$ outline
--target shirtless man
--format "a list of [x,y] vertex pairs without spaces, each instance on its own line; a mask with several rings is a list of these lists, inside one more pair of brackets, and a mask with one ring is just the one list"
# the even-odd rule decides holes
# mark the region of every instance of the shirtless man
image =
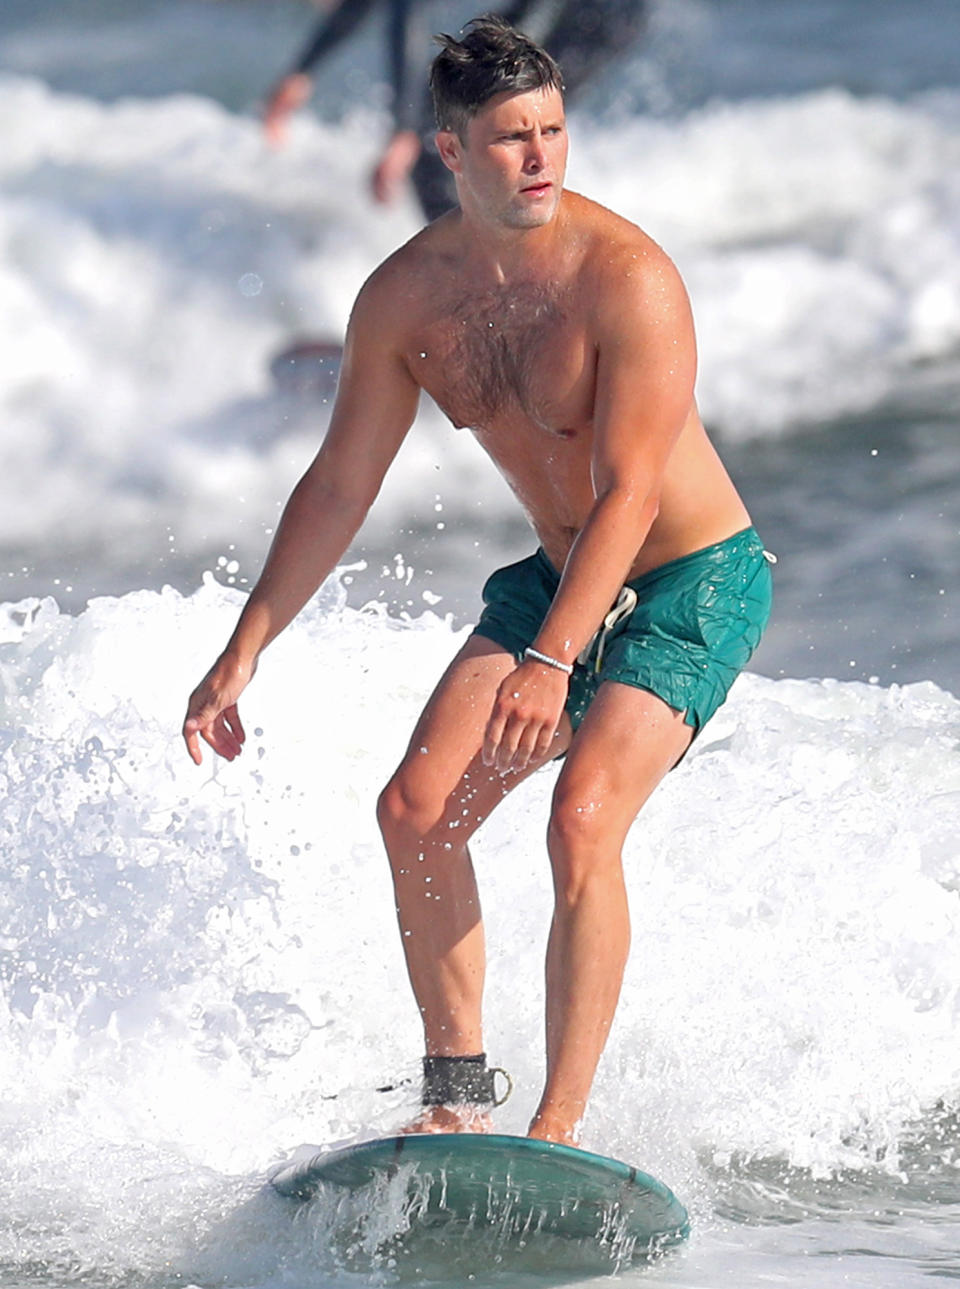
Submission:
[[493,1095],[480,1026],[485,940],[467,841],[505,795],[546,762],[566,752],[554,793],[547,836],[556,900],[546,959],[546,1081],[528,1132],[538,1138],[574,1143],[615,1010],[630,940],[620,851],[634,818],[661,778],[679,761],[757,644],[769,611],[770,577],[761,542],[699,419],[694,400],[695,342],[688,300],[674,264],[638,227],[563,187],[567,145],[560,73],[545,52],[497,18],[470,23],[460,42],[445,37],[432,70],[441,155],[455,177],[461,206],[418,234],[375,271],[358,296],[349,326],[339,392],[325,442],[287,504],[266,564],[225,650],[191,698],[183,733],[193,761],[201,760],[199,738],[232,761],[245,740],[236,704],[263,651],[331,573],[359,528],[414,417],[422,388],[457,426],[469,426],[509,483],[540,540],[540,551],[488,579],[479,626],[448,668],[422,714],[403,762],[379,798],[378,817],[391,864],[404,952],[425,1032],[424,1111],[414,1128],[427,1131],[482,1130]]

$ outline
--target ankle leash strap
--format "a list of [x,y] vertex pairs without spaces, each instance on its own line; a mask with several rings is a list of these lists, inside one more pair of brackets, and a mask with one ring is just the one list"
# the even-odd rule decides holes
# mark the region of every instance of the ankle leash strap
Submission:
[[[512,1092],[513,1083],[506,1071],[498,1067],[487,1068],[485,1053],[469,1056],[424,1056],[423,1063],[422,1105],[428,1106],[465,1104],[496,1107],[504,1103]],[[498,1097],[496,1091],[496,1077],[499,1073],[507,1083],[502,1095]]]

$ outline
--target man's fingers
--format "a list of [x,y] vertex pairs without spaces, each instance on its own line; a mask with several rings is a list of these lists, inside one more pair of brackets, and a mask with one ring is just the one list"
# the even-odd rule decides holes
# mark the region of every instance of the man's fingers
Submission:
[[194,721],[187,721],[184,726],[183,735],[188,752],[195,764],[202,765],[202,756],[200,748],[197,728]]
[[207,721],[205,712],[203,710],[191,716],[188,708],[188,714],[184,722],[182,733],[188,752],[194,762],[198,765],[202,764],[202,755],[199,743],[199,737],[203,732],[203,728]]
[[506,722],[504,732],[499,743],[496,755],[496,767],[502,774],[516,768],[515,762],[522,737],[527,726],[527,721],[520,718],[515,717]]
[[486,728],[482,757],[484,764],[495,768],[502,773],[509,768],[515,753],[523,727],[523,723],[517,724],[516,719],[512,720],[501,714],[495,709]]
[[215,723],[200,729],[199,734],[212,750],[225,759],[231,762],[239,753],[239,748],[234,741],[225,735],[222,727]]
[[191,700],[191,711],[184,723],[183,735],[189,755],[197,765],[203,764],[199,740],[201,738],[219,755],[231,761],[240,755],[246,736],[236,704],[221,710],[218,702],[210,701],[198,706]]
[[229,747],[234,757],[239,755],[242,750],[242,744],[243,740],[229,719],[227,713],[221,713],[214,726],[224,745]]
[[523,739],[514,767],[518,772],[526,770],[531,763],[539,759],[542,753],[541,749],[543,741],[542,734],[537,734],[535,730],[530,730],[528,738]]
[[539,759],[547,756],[550,752],[557,735],[557,725],[551,726],[545,724],[541,728],[535,744],[533,755]]
[[522,730],[518,745],[511,764],[508,768],[518,773],[526,770],[532,761],[541,759],[548,751],[552,741],[553,733],[549,726],[531,721]]
[[482,752],[482,758],[484,765],[491,767],[495,765],[500,744],[506,724],[506,718],[495,709],[486,727]]
[[512,755],[507,756],[507,744],[501,745],[501,769],[505,772],[511,771],[518,772],[525,768],[529,760],[532,744],[531,727],[525,722],[517,721],[512,732],[514,737],[511,741],[513,745]]
[[237,704],[232,704],[224,713],[225,718],[240,745],[246,741],[246,735],[238,711]]
[[218,754],[229,760],[235,759],[242,752],[242,745],[225,717],[225,713],[220,713],[215,720],[201,730],[201,735]]

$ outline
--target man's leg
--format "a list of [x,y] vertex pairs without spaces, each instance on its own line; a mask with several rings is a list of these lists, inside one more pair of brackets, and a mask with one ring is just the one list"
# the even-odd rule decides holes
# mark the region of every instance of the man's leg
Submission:
[[648,691],[609,681],[602,686],[574,738],[555,791],[548,836],[556,899],[546,961],[547,1077],[542,1099],[528,1131],[534,1136],[573,1144],[615,1011],[629,947],[629,918],[621,858],[622,846],[635,816],[659,782],[688,748],[693,732],[679,713]]
[[[479,899],[467,844],[474,831],[510,791],[548,758],[531,765],[522,773],[502,774],[482,764],[480,753],[485,729],[499,684],[515,667],[514,657],[486,638],[472,636],[447,670],[421,716],[402,763],[381,796],[377,814],[393,872],[399,920],[409,975],[423,1021],[427,1055],[476,1055],[483,1050],[481,1008],[485,969],[484,941]],[[570,737],[569,721],[565,716],[549,757],[559,755]],[[450,1116],[438,1111],[431,1126],[456,1127]]]

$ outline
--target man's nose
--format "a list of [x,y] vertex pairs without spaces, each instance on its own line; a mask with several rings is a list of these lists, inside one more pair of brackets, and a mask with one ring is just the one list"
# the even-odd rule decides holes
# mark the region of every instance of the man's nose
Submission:
[[546,163],[546,157],[543,136],[534,133],[529,140],[525,160],[525,169],[532,172],[536,172],[544,168]]

